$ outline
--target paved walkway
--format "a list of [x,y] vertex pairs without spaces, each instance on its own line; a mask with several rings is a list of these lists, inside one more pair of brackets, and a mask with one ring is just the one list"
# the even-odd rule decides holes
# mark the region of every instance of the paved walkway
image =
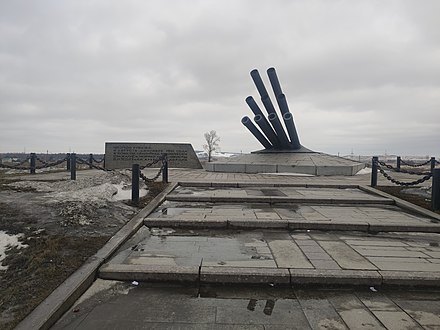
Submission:
[[239,329],[243,330],[320,329],[390,329],[394,330],[413,329],[439,329],[440,323],[439,311],[440,311],[439,291],[378,291],[374,288],[356,289],[296,289],[269,287],[263,288],[235,287],[188,287],[142,283],[136,286],[122,282],[114,282],[98,280],[89,291],[94,293],[71,309],[52,329],[57,330],[65,330],[80,329],[84,330],[115,329],[207,329],[224,330]]
[[[401,291],[397,288],[440,287],[440,217],[396,201],[392,197],[364,187],[369,181],[369,175],[349,177],[316,177],[213,173],[191,170],[171,170],[170,179],[182,184],[167,196],[165,202],[143,219],[145,225],[119,249],[112,259],[99,268],[98,280],[82,300],[55,325],[54,329],[118,329],[123,328],[158,329],[440,329],[440,291]],[[337,289],[324,290],[317,287]]]

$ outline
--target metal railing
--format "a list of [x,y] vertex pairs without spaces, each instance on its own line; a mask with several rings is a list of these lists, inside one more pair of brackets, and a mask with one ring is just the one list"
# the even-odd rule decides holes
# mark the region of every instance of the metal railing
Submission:
[[[431,164],[431,172],[417,172],[405,170],[401,168],[403,162],[399,156],[397,159],[397,166],[396,168],[381,161],[379,161],[378,157],[372,157],[372,163],[371,186],[376,188],[378,180],[378,173],[380,173],[389,181],[397,185],[409,187],[410,186],[416,186],[425,182],[432,178],[432,185],[431,206],[434,211],[440,210],[440,168],[435,168],[436,161],[433,156],[427,163],[412,165],[412,167],[419,167]],[[389,174],[388,174],[386,170],[393,172],[402,173],[412,175],[421,175],[422,177],[413,181],[401,181],[394,178]]]

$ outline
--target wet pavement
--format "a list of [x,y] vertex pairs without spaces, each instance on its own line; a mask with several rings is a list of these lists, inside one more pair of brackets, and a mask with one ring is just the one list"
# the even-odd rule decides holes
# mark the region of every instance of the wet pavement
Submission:
[[137,285],[127,283],[98,280],[90,289],[89,298],[75,305],[52,329],[270,329],[433,329],[439,329],[440,291],[421,291],[377,290],[373,287],[360,289],[311,289],[276,287],[230,287],[208,286],[195,287],[141,283]]
[[267,175],[228,174],[191,171],[176,171],[174,179],[183,183],[167,196],[165,201],[144,219],[145,226],[121,246],[109,261],[100,267],[97,280],[77,305],[64,315],[53,328],[58,329],[375,329],[440,329],[440,276],[439,217],[398,203],[392,197],[356,186],[367,182],[369,177],[328,178],[278,177]]

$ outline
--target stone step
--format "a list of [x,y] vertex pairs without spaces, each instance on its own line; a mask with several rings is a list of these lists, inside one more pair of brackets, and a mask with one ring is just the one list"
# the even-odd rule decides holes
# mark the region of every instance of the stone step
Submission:
[[325,204],[351,205],[355,203],[357,205],[362,204],[392,205],[395,203],[393,199],[387,198],[362,199],[358,198],[324,198],[302,197],[266,196],[242,196],[238,197],[228,196],[206,196],[184,195],[171,194],[166,196],[166,200],[180,202],[203,202],[226,203],[271,203],[269,204],[280,203]]
[[440,224],[436,224],[420,223],[414,224],[402,223],[404,224],[369,223],[365,221],[361,222],[340,221],[336,220],[328,221],[309,221],[289,219],[279,219],[229,218],[226,216],[223,218],[209,219],[168,218],[145,218],[144,223],[146,227],[162,227],[185,228],[225,229],[279,229],[302,230],[346,231],[377,232],[408,232],[431,233],[440,233]]
[[436,272],[422,272],[367,270],[346,270],[274,268],[231,267],[193,266],[178,266],[115,264],[106,263],[99,270],[98,277],[109,280],[157,282],[180,282],[200,284],[236,284],[259,285],[290,285],[294,286],[319,285],[325,286],[329,285],[370,286],[399,286],[422,287],[440,287],[440,274]]

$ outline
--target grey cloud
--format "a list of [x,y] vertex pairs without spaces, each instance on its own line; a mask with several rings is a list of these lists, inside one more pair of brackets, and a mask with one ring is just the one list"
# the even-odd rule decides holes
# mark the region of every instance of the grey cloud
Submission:
[[349,153],[351,149],[369,153],[398,150],[402,153],[438,153],[439,127],[440,78],[438,5],[437,1],[425,1],[422,7],[418,1],[261,1],[130,1],[1,1],[0,9],[0,152],[27,148],[63,151],[71,147],[83,152],[101,152],[105,141],[186,141],[201,149],[204,132],[213,128],[220,133],[222,150],[247,151],[261,148],[240,123],[241,116],[251,114],[243,99],[249,95],[258,96],[248,71],[259,68],[266,82],[265,71],[270,66],[276,67],[296,121],[303,144],[321,151]]

